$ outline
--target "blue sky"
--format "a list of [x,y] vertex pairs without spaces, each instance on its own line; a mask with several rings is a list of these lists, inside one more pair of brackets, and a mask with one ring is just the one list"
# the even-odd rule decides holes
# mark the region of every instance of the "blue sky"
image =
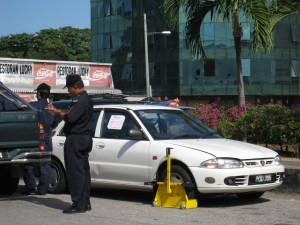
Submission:
[[0,7],[1,11],[0,16],[0,36],[4,36],[12,34],[27,33],[32,34],[44,29],[53,28],[55,29],[66,26],[71,26],[75,28],[90,28],[90,0],[0,0]]

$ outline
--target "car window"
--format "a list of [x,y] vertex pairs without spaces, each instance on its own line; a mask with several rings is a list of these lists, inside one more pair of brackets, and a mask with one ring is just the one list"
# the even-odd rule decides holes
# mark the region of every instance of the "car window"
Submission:
[[215,138],[220,136],[213,133],[213,129],[210,128],[186,112],[179,110],[164,110],[150,109],[148,110],[136,110],[135,112],[154,139],[158,139],[162,140],[167,139],[189,139],[198,138]]
[[16,111],[22,109],[21,104],[20,102],[4,90],[0,89],[0,112],[5,111]]
[[138,129],[138,128],[131,116],[127,113],[118,111],[106,110],[104,113],[104,115],[101,128],[101,137],[103,138],[118,139],[132,139],[129,135],[129,130],[134,129]]

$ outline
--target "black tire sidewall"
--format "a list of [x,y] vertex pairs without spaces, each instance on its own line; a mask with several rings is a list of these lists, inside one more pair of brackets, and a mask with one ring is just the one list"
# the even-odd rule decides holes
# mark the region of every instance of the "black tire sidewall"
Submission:
[[[51,175],[52,173],[52,172],[56,172],[58,176],[58,180],[54,187],[53,184],[52,179],[52,175],[51,177],[51,180],[48,191],[49,193],[56,194],[64,193],[66,190],[66,176],[62,164],[57,161],[58,160],[52,159],[51,164]],[[56,171],[53,171],[54,170]]]
[[[189,199],[193,199],[197,198],[197,191],[195,183],[193,180],[193,179],[189,173],[186,169],[178,165],[171,165],[171,176],[172,178],[172,174],[177,174],[183,179],[183,183],[186,184],[185,189],[187,195]],[[164,183],[167,173],[167,168],[164,168],[159,176],[159,181],[163,181]],[[172,179],[171,180],[172,182]]]

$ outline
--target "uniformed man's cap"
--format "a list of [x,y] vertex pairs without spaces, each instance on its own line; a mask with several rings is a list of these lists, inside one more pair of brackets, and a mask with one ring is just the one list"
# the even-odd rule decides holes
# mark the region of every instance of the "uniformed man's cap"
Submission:
[[45,83],[42,83],[39,85],[38,86],[35,90],[35,91],[47,93],[50,93],[51,87]]
[[67,75],[66,78],[66,86],[65,84],[64,88],[75,85],[77,82],[82,81],[81,77],[79,76],[81,75]]

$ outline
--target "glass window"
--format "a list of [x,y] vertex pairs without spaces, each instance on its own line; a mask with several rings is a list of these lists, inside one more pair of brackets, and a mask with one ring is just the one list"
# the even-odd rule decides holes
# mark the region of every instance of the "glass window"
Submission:
[[290,68],[290,61],[288,60],[276,60],[276,76],[277,76],[279,80],[287,76],[288,74],[287,70],[288,72]]
[[112,39],[112,35],[108,33],[106,33],[102,35],[102,49],[112,49],[113,47]]
[[243,37],[242,35],[241,40],[250,40],[250,32],[251,34],[250,29],[250,23],[241,23],[243,31]]
[[101,16],[110,16],[112,15],[111,11],[112,13],[112,7],[111,0],[103,0],[103,4],[101,8],[101,4],[99,4],[99,9],[98,14]]
[[292,37],[292,41],[295,42],[300,42],[300,26],[298,25],[291,25]]
[[116,14],[122,16],[124,16],[126,18],[130,18],[132,14],[132,1],[130,0],[118,0],[117,3]]
[[122,37],[121,36],[122,46],[126,47],[130,47],[131,45],[132,38],[132,34],[131,29],[126,29],[124,32],[124,33]]
[[215,44],[217,47],[224,48],[227,46],[226,41],[226,39],[227,27],[225,23],[216,23],[215,26],[216,26],[215,37]]
[[250,61],[250,59],[242,59],[242,68],[243,76],[246,77],[251,76]]
[[215,60],[212,60],[210,59],[206,61],[204,65],[204,76],[215,76]]
[[125,64],[122,72],[121,79],[122,80],[127,80],[131,78],[132,72],[132,64]]
[[116,139],[131,139],[129,135],[129,131],[132,129],[138,129],[138,128],[133,120],[130,116],[129,114],[123,112],[117,111],[112,111],[108,110],[106,111],[105,111],[102,123],[101,132],[101,137],[103,138]]
[[203,41],[214,41],[215,37],[215,23],[204,23],[203,26]]
[[299,77],[300,73],[299,74],[299,69],[300,69],[298,65],[299,65],[298,61],[294,60],[292,60],[290,64],[290,76],[294,78]]

